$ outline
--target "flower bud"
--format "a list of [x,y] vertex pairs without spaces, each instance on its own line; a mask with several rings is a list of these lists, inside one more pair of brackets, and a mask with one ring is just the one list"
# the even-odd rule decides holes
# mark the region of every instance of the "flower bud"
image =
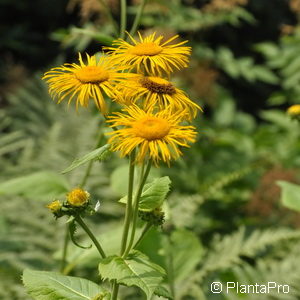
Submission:
[[60,211],[62,207],[62,203],[58,200],[55,200],[46,206],[52,213],[56,213]]
[[72,206],[79,207],[84,206],[89,202],[90,194],[86,191],[80,188],[75,188],[77,189],[73,189],[70,193],[67,194],[67,202]]
[[300,104],[298,104],[290,106],[287,110],[287,113],[292,117],[296,118],[300,118]]

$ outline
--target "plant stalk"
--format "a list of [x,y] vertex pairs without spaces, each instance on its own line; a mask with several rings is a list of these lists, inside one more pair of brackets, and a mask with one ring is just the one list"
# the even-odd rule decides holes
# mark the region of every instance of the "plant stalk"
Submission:
[[135,164],[134,166],[135,152],[134,150],[130,156],[129,164],[129,172],[128,191],[127,200],[125,216],[124,226],[122,238],[121,247],[121,256],[124,253],[127,245],[127,241],[129,228],[131,220],[132,212],[132,202],[133,192],[134,174]]
[[119,287],[119,285],[115,279],[113,282],[112,293],[111,300],[117,300],[118,293]]
[[106,258],[106,255],[103,249],[98,241],[87,225],[85,223],[82,218],[78,215],[75,218],[76,221],[83,229],[88,235],[96,247],[98,251],[102,258]]
[[151,167],[151,160],[149,159],[144,175],[142,172],[141,174],[140,181],[139,185],[138,190],[135,196],[134,207],[132,224],[132,228],[130,240],[129,244],[125,252],[122,256],[123,258],[127,258],[126,257],[130,251],[133,245],[136,230],[138,213],[139,203],[140,198],[142,193],[143,188],[150,171]]
[[67,248],[68,250],[69,240],[69,230],[67,225],[65,228],[66,232],[65,230],[65,235],[63,249],[61,265],[61,266],[60,270],[62,274],[63,272],[66,264]]
[[135,33],[139,25],[140,21],[141,18],[144,10],[145,5],[147,1],[148,0],[142,0],[142,1],[139,7],[138,11],[136,15],[132,26],[130,31],[130,35],[133,36]]
[[152,226],[152,224],[148,223],[147,223],[143,230],[142,234],[141,235],[135,244],[134,243],[133,249],[135,249],[140,243],[144,238],[151,228]]
[[[135,166],[134,162],[135,158],[135,150],[131,153],[129,161],[129,173],[128,188],[128,192],[127,199],[125,216],[123,233],[122,238],[121,247],[121,251],[120,253],[122,256],[126,249],[128,236],[129,229],[132,215],[132,198],[133,194],[134,174]],[[112,290],[112,300],[116,300],[117,298],[119,286],[116,281],[116,280],[113,281]]]
[[126,0],[121,0],[121,12],[120,29],[120,38],[123,39],[124,39],[125,35],[127,19],[127,5]]
[[[64,241],[62,258],[61,265],[61,272],[64,272],[64,270],[66,263],[66,258],[69,241],[70,241],[69,236],[69,232],[68,225],[66,225],[66,233]],[[91,160],[88,164],[81,182],[79,185],[79,187],[83,188],[84,187],[91,172],[94,161],[95,160]],[[102,144],[103,134],[101,133],[98,137],[96,142],[95,149],[97,149]]]

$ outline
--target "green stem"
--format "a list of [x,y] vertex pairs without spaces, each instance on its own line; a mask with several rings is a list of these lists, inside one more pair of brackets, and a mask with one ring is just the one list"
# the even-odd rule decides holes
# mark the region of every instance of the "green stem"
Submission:
[[69,242],[69,229],[67,225],[65,229],[66,230],[65,233],[65,237],[64,241],[62,257],[61,266],[60,271],[61,269],[61,273],[63,273],[66,263],[66,259],[68,246]]
[[134,240],[136,230],[138,213],[139,203],[140,197],[142,193],[143,188],[150,171],[151,167],[151,160],[149,160],[144,174],[142,172],[141,175],[140,181],[139,185],[138,190],[135,197],[134,206],[133,219],[132,224],[132,228],[130,240],[129,244],[125,252],[122,256],[124,258],[126,258],[132,247]]
[[109,19],[112,24],[114,29],[114,33],[117,34],[118,30],[118,26],[116,22],[113,17],[113,16],[109,7],[105,1],[101,0],[98,1],[101,3],[101,4],[103,8],[105,13]]
[[123,39],[124,39],[125,35],[127,19],[127,14],[126,9],[127,11],[127,5],[126,0],[121,0],[121,12],[120,29],[120,38]]
[[113,300],[117,300],[118,293],[119,287],[119,285],[116,281],[116,280],[113,281],[112,294],[111,299]]
[[129,228],[131,219],[132,211],[132,197],[133,193],[134,173],[134,169],[135,167],[134,162],[135,156],[135,152],[134,150],[130,156],[129,165],[129,172],[128,191],[127,200],[125,216],[124,226],[122,238],[121,247],[121,256],[124,253],[127,245],[127,241]]
[[151,228],[152,226],[152,224],[148,223],[147,223],[141,235],[135,244],[134,243],[133,249],[135,249],[140,243],[144,238]]
[[102,258],[105,258],[106,256],[106,255],[100,244],[94,235],[89,228],[78,214],[75,218],[76,222],[81,226],[88,235],[96,247],[98,251]]
[[145,5],[147,1],[148,0],[142,0],[141,5],[140,3],[139,9],[135,17],[134,22],[130,31],[130,35],[133,36],[135,33],[137,29],[140,22],[141,17],[143,13]]
[[[128,234],[131,220],[132,212],[132,199],[133,193],[134,175],[135,163],[134,165],[135,155],[135,150],[131,153],[129,163],[129,170],[128,191],[126,208],[124,224],[121,246],[121,256],[124,253],[127,245]],[[111,300],[116,300],[117,298],[119,287],[119,286],[115,279],[113,282],[112,289],[112,295]]]

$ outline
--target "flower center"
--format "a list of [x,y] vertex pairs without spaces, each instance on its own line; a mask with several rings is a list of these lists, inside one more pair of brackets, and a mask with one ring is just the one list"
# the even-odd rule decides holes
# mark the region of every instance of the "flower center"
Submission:
[[162,52],[163,48],[155,43],[151,42],[143,42],[145,43],[140,43],[133,47],[129,49],[129,53],[139,56],[153,56],[158,54]]
[[82,83],[100,83],[109,79],[109,73],[101,67],[99,66],[87,66],[85,67],[84,67],[75,72],[75,77]]
[[175,87],[168,81],[159,77],[143,77],[140,81],[141,85],[145,88],[146,88],[151,92],[161,94],[167,94],[172,95],[176,93]]
[[147,116],[135,122],[132,127],[136,136],[143,138],[149,141],[154,140],[161,139],[165,137],[169,132],[171,127],[167,120],[155,117]]

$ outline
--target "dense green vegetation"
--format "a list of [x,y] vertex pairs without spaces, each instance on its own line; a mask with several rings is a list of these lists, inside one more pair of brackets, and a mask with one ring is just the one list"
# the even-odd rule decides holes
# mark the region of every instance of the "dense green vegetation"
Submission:
[[[177,33],[188,41],[193,50],[190,67],[176,74],[174,81],[205,109],[193,123],[198,132],[197,142],[189,149],[184,149],[184,156],[169,167],[164,165],[151,171],[150,178],[169,176],[172,182],[164,208],[166,213],[164,226],[151,230],[137,248],[167,272],[163,283],[176,300],[213,299],[300,299],[300,276],[299,251],[300,243],[299,214],[285,207],[299,210],[300,124],[286,113],[287,106],[300,103],[300,31],[299,27],[300,1],[235,0],[225,1],[156,1],[148,0],[139,29],[144,32],[155,30],[167,36]],[[45,207],[54,198],[62,196],[82,181],[88,164],[83,164],[67,173],[61,174],[76,158],[80,158],[96,148],[96,141],[105,121],[95,108],[75,110],[72,106],[56,105],[49,95],[41,76],[46,69],[64,62],[74,62],[78,51],[91,53],[98,52],[118,35],[99,0],[79,0],[47,2],[39,0],[33,9],[29,1],[1,1],[0,4],[2,19],[8,21],[1,26],[4,33],[0,42],[3,47],[1,70],[0,141],[0,195],[1,203],[0,226],[0,300],[31,300],[22,284],[21,275],[24,269],[60,271],[65,232],[65,219],[56,221]],[[100,210],[86,221],[106,247],[108,254],[114,254],[120,243],[123,218],[123,205],[117,201],[126,194],[127,159],[122,162],[115,153],[94,162],[86,187],[95,201],[100,200]],[[99,259],[95,248],[82,249],[70,244],[63,274],[87,278],[97,283],[101,282],[96,267]],[[213,281],[253,284],[271,281],[291,286],[289,294],[275,292],[263,295],[230,293],[214,294],[209,290]],[[121,291],[122,299],[145,299],[144,294],[135,287]],[[120,14],[118,1],[106,1],[116,22]],[[129,17],[128,23],[132,25],[139,1],[133,1],[128,9]],[[79,227],[75,239],[87,247],[91,242]],[[9,10],[21,17],[12,26],[7,18]],[[284,190],[283,205],[281,201],[281,186]],[[153,299],[164,299],[154,295]]]

